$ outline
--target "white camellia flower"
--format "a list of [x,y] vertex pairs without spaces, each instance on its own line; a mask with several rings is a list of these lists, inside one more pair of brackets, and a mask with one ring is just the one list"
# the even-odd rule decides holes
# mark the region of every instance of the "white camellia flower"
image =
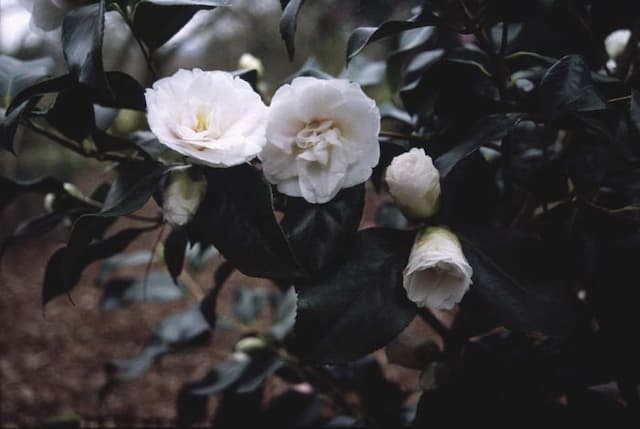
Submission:
[[440,193],[440,176],[431,159],[422,149],[413,148],[409,151],[394,158],[387,169],[385,177],[390,192],[396,203],[406,216],[416,219],[431,217],[436,212]]
[[227,72],[219,71],[186,70],[182,69],[173,75],[156,81],[151,89],[146,89],[147,117],[151,131],[155,134],[159,141],[170,148],[203,164],[215,167],[228,167],[248,162],[259,154],[265,143],[266,107],[258,95],[247,82]]
[[443,227],[430,227],[419,233],[413,246],[407,266],[404,271],[403,285],[407,292],[408,298],[419,306],[435,309],[450,309],[460,301],[469,288],[473,271],[463,253],[458,239],[453,233]]
[[167,179],[167,184],[163,193],[163,201],[162,210],[165,218],[171,225],[184,225],[193,217],[205,195],[207,186],[206,180],[202,174],[193,167],[174,169],[169,175]]
[[606,51],[610,58],[614,60],[618,58],[623,52],[628,42],[631,35],[630,30],[625,29],[621,29],[613,32],[606,37],[605,42],[605,47]]
[[276,91],[269,109],[267,124],[267,143],[260,156],[266,178],[278,187],[279,191],[289,196],[302,197],[310,203],[324,203],[330,201],[341,189],[365,182],[371,175],[373,167],[377,165],[379,158],[378,134],[380,129],[380,113],[374,101],[365,95],[358,85],[342,79],[325,80],[308,77],[298,77],[289,84],[284,85]]

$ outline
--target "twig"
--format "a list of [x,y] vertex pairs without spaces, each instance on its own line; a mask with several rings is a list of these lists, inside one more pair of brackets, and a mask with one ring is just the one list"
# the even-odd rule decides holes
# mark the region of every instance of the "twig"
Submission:
[[609,99],[606,101],[609,103],[613,103],[625,101],[628,101],[632,99],[632,96],[630,95],[626,96],[623,96],[615,98]]
[[396,138],[408,141],[412,141],[424,143],[432,143],[432,140],[422,136],[411,135],[392,131],[383,131],[379,132],[379,137],[385,137]]
[[500,51],[500,56],[504,58],[504,56],[506,52],[508,41],[509,24],[506,21],[502,23],[502,33]]
[[163,224],[157,236],[151,249],[151,254],[148,262],[145,267],[143,278],[143,297],[146,302],[146,295],[148,279],[150,272],[151,267],[154,262],[156,251],[162,237],[166,224]]
[[418,315],[429,325],[434,329],[438,335],[442,338],[444,343],[446,344],[448,340],[450,332],[448,328],[427,308],[422,308],[418,311]]
[[138,36],[134,30],[132,22],[129,15],[125,12],[116,4],[114,7],[119,12],[137,43],[145,60],[145,62],[153,80],[157,80],[157,75],[150,52],[147,48],[142,40]]
[[[480,47],[483,48],[494,64],[495,68],[495,80],[502,100],[506,99],[506,92],[507,86],[505,81],[509,75],[509,71],[503,58],[504,52],[497,53],[490,38],[485,33],[482,28],[478,25],[478,20],[467,6],[464,0],[457,0],[464,14],[467,22],[467,26],[471,26],[471,30],[475,36]],[[506,50],[506,43],[505,39],[508,34],[505,30],[507,24],[503,22],[503,45]]]
[[84,150],[79,146],[63,137],[56,134],[30,121],[26,120],[21,123],[26,127],[31,130],[72,151],[82,156],[95,159],[101,161],[110,161],[114,162],[131,161],[140,161],[139,158],[123,156],[119,156],[111,154],[101,153],[97,152],[91,153]]

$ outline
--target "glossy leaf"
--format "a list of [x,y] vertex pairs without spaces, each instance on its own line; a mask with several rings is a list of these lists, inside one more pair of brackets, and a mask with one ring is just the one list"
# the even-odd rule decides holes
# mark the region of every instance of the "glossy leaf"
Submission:
[[223,6],[227,6],[230,0],[142,0],[136,4],[133,15],[133,28],[136,35],[142,39],[150,50],[154,51],[171,39],[181,28],[189,22],[195,13],[201,10],[208,10]]
[[591,77],[590,69],[584,59],[576,55],[570,55],[562,58],[549,68],[542,80],[540,87],[541,107],[546,117],[552,120],[558,118],[567,113],[600,111],[607,109],[607,104],[597,89]]
[[460,235],[464,253],[473,269],[473,283],[469,292],[477,296],[497,317],[507,328],[527,333],[541,333],[553,336],[566,336],[573,329],[576,319],[576,303],[567,289],[561,263],[551,258],[551,251],[545,249],[543,242],[530,235],[507,229],[489,229],[469,234]]
[[246,275],[278,279],[295,277],[301,275],[283,233],[273,212],[270,187],[253,167],[245,165],[221,169],[206,168],[205,173],[208,184],[206,196],[190,224],[190,241],[214,245],[231,264]]
[[13,142],[14,138],[20,118],[25,111],[29,110],[26,100],[15,102],[17,95],[26,88],[45,78],[53,72],[54,68],[54,61],[50,58],[44,58],[28,61],[23,61],[4,55],[0,55],[0,149],[13,151]]
[[347,63],[354,57],[364,50],[364,48],[375,41],[413,29],[422,27],[431,26],[437,23],[437,17],[427,12],[425,12],[409,20],[403,21],[394,20],[385,22],[377,27],[364,27],[358,28],[352,32],[347,43],[347,50],[346,57]]
[[297,283],[298,301],[297,315],[291,346],[302,358],[312,363],[332,363],[343,362],[361,357],[387,344],[415,317],[417,308],[409,301],[402,286],[402,271],[405,267],[414,237],[414,232],[379,229],[368,229],[358,233],[341,266],[323,278],[307,284]]
[[61,223],[64,219],[64,213],[55,212],[53,213],[47,213],[21,222],[15,229],[10,236],[3,240],[0,244],[0,262],[5,252],[8,247],[23,240],[36,237],[40,237],[51,231]]
[[62,46],[65,59],[69,67],[70,73],[76,78],[78,82],[93,88],[108,88],[102,61],[102,52],[104,28],[105,0],[100,0],[99,2],[83,6],[70,10],[65,16],[62,26]]
[[280,21],[280,34],[285,43],[290,60],[293,60],[295,52],[295,35],[297,24],[297,19],[301,8],[305,2],[305,0],[289,0],[285,2],[282,2],[283,12]]
[[120,252],[144,230],[138,229],[125,229],[109,237],[91,244],[85,243],[79,240],[57,250],[50,259],[46,267],[42,293],[43,305],[45,305],[55,297],[70,292],[78,282],[84,269],[91,263]]
[[341,260],[349,245],[353,241],[361,219],[364,205],[365,185],[361,184],[341,191],[330,201],[324,204],[312,204],[307,202],[302,198],[288,198],[284,217],[281,224],[297,259],[307,272],[313,275],[324,271],[336,262]]
[[87,137],[91,134],[95,127],[95,118],[93,105],[85,90],[78,87],[73,87],[60,93],[56,98],[54,105],[47,113],[47,119],[49,123],[65,136],[78,142],[82,142]]
[[2,100],[0,107],[4,109],[8,109],[17,95],[28,87],[40,81],[50,75],[54,70],[55,65],[53,59],[49,58],[43,58],[26,61],[19,60],[6,55],[0,55],[0,96]]
[[97,215],[104,217],[112,217],[124,215],[142,208],[156,190],[163,175],[167,173],[170,169],[165,166],[153,163],[139,165],[129,165],[125,164],[121,166],[119,176],[113,184],[106,199],[102,209]]
[[508,135],[518,122],[523,118],[523,114],[513,113],[501,114],[490,115],[476,122],[464,139],[450,150],[436,159],[435,164],[439,171],[441,177],[446,177],[456,165],[460,161],[472,154],[482,146],[500,139]]
[[164,248],[164,260],[168,270],[174,281],[177,283],[177,279],[182,272],[188,240],[187,229],[184,227],[178,227],[173,229],[165,241]]
[[52,177],[43,177],[30,180],[16,180],[1,176],[0,177],[0,211],[15,198],[24,193],[31,192],[35,192],[43,194],[50,193],[60,193],[64,192],[63,185],[59,180]]

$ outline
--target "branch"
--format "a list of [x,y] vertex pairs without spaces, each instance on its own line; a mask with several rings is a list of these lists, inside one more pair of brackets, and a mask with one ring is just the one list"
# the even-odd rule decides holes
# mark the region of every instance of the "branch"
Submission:
[[82,156],[95,159],[101,161],[121,162],[126,161],[142,161],[138,158],[125,156],[118,156],[113,154],[109,154],[97,152],[90,153],[85,151],[85,150],[74,142],[66,138],[52,132],[28,120],[21,121],[25,127],[47,138],[63,147],[72,151]]
[[400,139],[408,141],[413,141],[423,143],[432,143],[432,140],[422,136],[412,135],[391,131],[380,131],[379,136],[382,137],[387,137]]

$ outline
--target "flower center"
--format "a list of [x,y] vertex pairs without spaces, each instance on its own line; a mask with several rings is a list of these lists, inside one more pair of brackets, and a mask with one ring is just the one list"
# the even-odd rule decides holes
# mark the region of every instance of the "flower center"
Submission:
[[204,111],[204,109],[199,109],[195,115],[195,119],[194,123],[191,128],[195,132],[201,132],[206,130],[209,128],[209,124],[208,115]]
[[332,120],[314,120],[314,121],[307,123],[303,129],[297,133],[295,140],[297,147],[301,149],[309,149],[319,145],[326,146],[327,143],[332,144],[339,142],[341,135],[340,131],[334,124]]

